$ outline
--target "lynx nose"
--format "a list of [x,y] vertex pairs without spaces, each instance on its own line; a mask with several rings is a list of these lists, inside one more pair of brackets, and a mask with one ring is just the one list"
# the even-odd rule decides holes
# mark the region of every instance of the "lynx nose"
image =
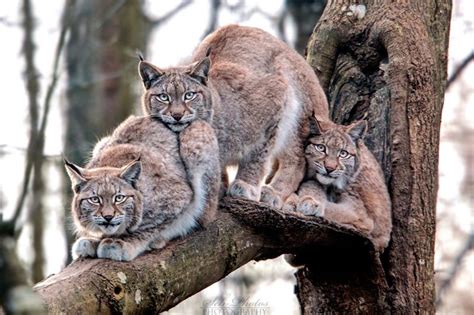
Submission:
[[180,121],[183,116],[183,113],[180,113],[175,112],[171,113],[171,115],[176,121]]
[[331,165],[326,165],[325,167],[328,174],[332,172],[336,169],[336,167]]
[[106,215],[102,217],[108,222],[110,222],[113,218],[113,216],[111,215]]

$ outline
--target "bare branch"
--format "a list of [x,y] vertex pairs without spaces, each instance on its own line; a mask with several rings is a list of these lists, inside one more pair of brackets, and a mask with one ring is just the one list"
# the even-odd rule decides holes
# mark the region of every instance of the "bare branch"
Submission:
[[6,17],[0,17],[0,24],[3,24],[4,26],[11,27],[15,27],[19,26],[19,24],[14,22],[9,21]]
[[446,85],[446,90],[450,87],[455,80],[460,76],[463,71],[472,60],[474,60],[474,51],[472,51],[470,55],[463,60],[457,67],[454,71],[452,75],[448,78]]
[[183,0],[179,5],[172,10],[167,13],[161,17],[156,19],[152,19],[150,22],[152,27],[155,27],[162,23],[163,23],[175,16],[176,14],[189,5],[194,1],[192,0]]
[[470,251],[474,249],[474,231],[472,231],[466,241],[463,247],[457,255],[448,271],[447,275],[437,291],[436,306],[439,307],[443,304],[443,297],[450,288],[453,282],[456,278],[461,268],[461,265],[464,259]]

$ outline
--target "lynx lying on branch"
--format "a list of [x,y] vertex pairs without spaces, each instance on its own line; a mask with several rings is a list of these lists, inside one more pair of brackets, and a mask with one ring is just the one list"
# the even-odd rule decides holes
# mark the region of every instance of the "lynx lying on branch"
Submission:
[[[307,138],[308,121],[313,112],[323,121],[328,120],[328,108],[325,96],[313,71],[303,58],[285,44],[264,31],[254,28],[231,25],[221,28],[204,39],[193,55],[194,64],[166,69],[161,69],[147,62],[140,62],[139,71],[146,90],[143,96],[143,106],[145,113],[163,122],[172,130],[178,132],[184,129],[194,120],[203,119],[211,123],[217,134],[220,150],[220,161],[223,171],[227,165],[239,165],[236,179],[228,189],[228,195],[257,201],[261,200],[280,209],[287,196],[296,190],[304,175],[304,164],[303,139]],[[269,186],[262,186],[275,158],[279,167]]]
[[295,210],[307,215],[323,216],[344,226],[354,228],[368,236],[374,243],[376,250],[383,251],[389,242],[392,223],[391,218],[391,202],[380,167],[373,155],[363,143],[363,138],[367,125],[365,121],[360,121],[348,126],[340,126],[332,124],[319,124],[313,120],[310,137],[305,150],[307,165],[306,175],[296,194],[291,195],[287,200],[284,209],[289,210]]
[[84,169],[66,161],[65,165],[72,182],[74,197],[72,201],[72,213],[77,233],[80,237],[73,245],[73,257],[95,257],[129,261],[149,249],[160,248],[170,239],[187,234],[198,224],[211,220],[216,209],[220,178],[218,159],[215,154],[218,150],[217,140],[212,128],[204,121],[195,121],[184,131],[177,135],[162,124],[147,117],[131,117],[122,123],[111,136],[100,141],[94,150],[92,159]]

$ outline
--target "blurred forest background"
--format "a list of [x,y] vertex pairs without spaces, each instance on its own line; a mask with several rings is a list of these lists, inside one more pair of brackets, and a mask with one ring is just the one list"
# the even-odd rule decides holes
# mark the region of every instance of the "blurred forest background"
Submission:
[[[68,0],[56,1],[19,0],[0,2],[0,34],[3,44],[0,61],[2,94],[4,99],[0,117],[0,174],[0,217],[16,222],[17,252],[32,284],[61,269],[71,261],[69,249],[73,238],[69,213],[70,186],[62,165],[62,154],[75,163],[84,164],[95,142],[111,131],[130,114],[140,114],[141,83],[137,73],[136,49],[143,52],[148,60],[160,66],[174,65],[190,56],[193,49],[205,36],[220,26],[231,23],[260,27],[280,38],[303,55],[308,38],[324,8],[325,0],[177,0],[173,1],[131,0]],[[437,307],[439,314],[474,314],[474,106],[474,2],[467,0],[453,0],[449,55],[449,78],[444,107],[441,134],[436,250]],[[272,314],[299,314],[298,304],[293,292],[293,269],[279,259],[247,265],[171,310],[169,314],[200,314],[205,312],[204,304],[213,302],[232,304],[239,300],[264,303]]]

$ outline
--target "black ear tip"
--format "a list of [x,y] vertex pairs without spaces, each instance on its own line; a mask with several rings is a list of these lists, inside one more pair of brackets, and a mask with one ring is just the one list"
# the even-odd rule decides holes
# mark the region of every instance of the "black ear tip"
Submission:
[[142,52],[138,49],[136,49],[136,53],[138,58],[139,58],[140,61],[144,61],[144,57]]
[[71,162],[65,157],[63,155],[63,161],[64,165],[75,170],[76,170],[76,165]]

